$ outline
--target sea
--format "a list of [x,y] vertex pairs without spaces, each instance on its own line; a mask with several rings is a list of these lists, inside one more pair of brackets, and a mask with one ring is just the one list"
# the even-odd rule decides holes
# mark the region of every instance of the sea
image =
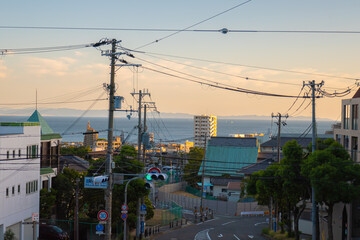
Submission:
[[[98,137],[107,139],[108,117],[72,117],[44,116],[44,118],[55,133],[60,133],[62,137],[62,142],[82,142],[84,138],[84,134],[89,121],[92,128],[99,133]],[[193,119],[185,118],[170,118],[150,117],[145,121],[149,132],[154,134],[155,142],[170,142],[181,143],[193,140]],[[228,136],[231,134],[264,134],[262,142],[267,140],[272,135],[277,135],[278,127],[272,120],[232,119],[224,119],[218,118],[217,131],[217,136]],[[129,143],[136,143],[138,130],[136,128],[138,122],[138,118],[124,118],[114,117],[114,136],[124,136]],[[311,124],[311,120],[294,120],[288,119],[285,124],[281,129],[281,134],[290,134],[296,136],[302,136],[304,132],[312,132],[308,130]],[[333,121],[317,121],[317,134],[324,134],[326,131],[331,130],[331,126],[336,122]],[[0,116],[0,122],[26,122],[29,116]]]

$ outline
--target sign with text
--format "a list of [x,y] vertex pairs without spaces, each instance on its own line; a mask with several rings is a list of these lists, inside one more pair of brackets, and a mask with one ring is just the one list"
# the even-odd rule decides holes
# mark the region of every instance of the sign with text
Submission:
[[106,182],[95,182],[94,178],[96,177],[85,177],[84,182],[84,188],[88,188],[103,189],[107,189],[108,184],[107,180]]

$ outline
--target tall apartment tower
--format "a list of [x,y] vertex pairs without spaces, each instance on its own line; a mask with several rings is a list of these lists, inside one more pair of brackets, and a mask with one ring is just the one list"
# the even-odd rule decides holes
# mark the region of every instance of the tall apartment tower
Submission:
[[197,147],[204,147],[205,143],[205,137],[209,138],[217,135],[217,117],[212,115],[200,115],[198,116],[194,116],[194,146]]

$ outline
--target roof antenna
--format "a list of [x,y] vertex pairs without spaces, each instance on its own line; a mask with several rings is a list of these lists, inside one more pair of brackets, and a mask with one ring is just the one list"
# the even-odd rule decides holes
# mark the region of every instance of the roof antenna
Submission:
[[36,90],[36,111],[37,109],[37,88]]

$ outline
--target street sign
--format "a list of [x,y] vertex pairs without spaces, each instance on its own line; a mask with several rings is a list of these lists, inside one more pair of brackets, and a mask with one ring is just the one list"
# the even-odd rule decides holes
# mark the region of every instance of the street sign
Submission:
[[39,213],[32,213],[32,222],[39,222]]
[[126,213],[122,213],[124,214],[121,214],[121,218],[124,220],[128,219],[127,218],[127,214]]
[[84,188],[88,188],[103,189],[107,189],[108,183],[107,181],[103,182],[95,182],[95,177],[85,177],[84,182]]
[[104,210],[101,210],[99,211],[97,216],[99,221],[105,221],[107,220],[109,215],[108,216],[108,212]]
[[123,210],[124,211],[128,210],[128,206],[124,204],[121,206],[122,211]]
[[140,208],[141,211],[146,211],[146,209],[147,209],[145,204],[142,204]]
[[145,211],[140,211],[141,216],[142,215],[146,215],[147,213],[146,209]]
[[102,231],[96,231],[96,234],[101,235],[105,233]]
[[161,173],[161,170],[159,168],[153,167],[154,168],[150,168],[148,171],[148,173]]
[[97,226],[96,224],[96,230],[99,231],[103,231],[104,230],[104,226],[102,224],[98,224]]

